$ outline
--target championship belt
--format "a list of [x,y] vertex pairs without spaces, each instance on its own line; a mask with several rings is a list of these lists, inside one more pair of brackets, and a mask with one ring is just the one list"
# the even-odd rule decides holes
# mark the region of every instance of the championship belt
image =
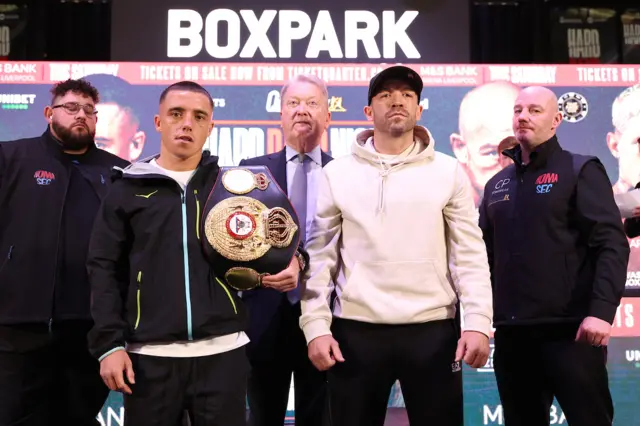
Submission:
[[297,251],[300,238],[298,217],[288,197],[278,185],[266,166],[244,166],[240,167],[222,167],[204,208],[204,250],[214,272],[219,279],[223,278],[230,287],[242,291],[260,287],[263,275],[276,274],[286,269]]

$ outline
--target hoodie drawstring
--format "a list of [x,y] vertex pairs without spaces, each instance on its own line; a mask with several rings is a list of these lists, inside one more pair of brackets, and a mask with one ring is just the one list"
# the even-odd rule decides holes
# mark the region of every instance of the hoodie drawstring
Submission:
[[379,198],[378,205],[377,213],[379,214],[383,214],[384,212],[384,208],[385,182],[388,175],[391,170],[389,169],[384,169],[384,170],[380,172]]
[[380,179],[379,192],[377,214],[384,214],[385,202],[385,184],[387,176],[395,169],[403,166],[406,162],[406,160],[396,164],[392,166],[388,166],[384,163],[379,155],[376,155],[381,168],[380,175]]
[[378,201],[377,214],[382,214],[384,210],[384,186],[386,178],[391,170],[386,168],[380,156],[376,153],[377,158],[381,168],[380,175],[379,194]]
[[[419,145],[421,141],[414,139],[412,146],[401,153],[394,156],[386,155],[384,161],[382,156],[378,153],[373,144],[372,131],[366,131],[360,134],[366,136],[370,133],[372,133],[364,143],[368,148],[364,148],[369,155],[369,160],[376,159],[380,169],[379,174],[380,182],[379,180],[378,202],[376,210],[376,214],[384,214],[385,210],[386,181],[388,176],[394,171],[408,164],[413,157],[420,152]],[[363,145],[358,141],[355,142],[356,150],[363,149]],[[405,155],[404,159],[398,162],[398,156]],[[428,133],[425,138],[428,142],[431,139]],[[428,147],[428,143],[423,142],[425,148]],[[376,156],[371,158],[371,154]]]

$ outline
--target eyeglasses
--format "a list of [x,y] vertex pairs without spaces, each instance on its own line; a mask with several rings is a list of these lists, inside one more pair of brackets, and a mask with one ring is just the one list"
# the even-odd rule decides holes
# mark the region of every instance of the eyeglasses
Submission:
[[75,102],[68,102],[66,103],[53,106],[52,105],[52,109],[63,108],[67,113],[72,114],[77,114],[82,108],[87,116],[92,116],[96,115],[98,111],[95,109],[94,105],[88,104],[82,104]]

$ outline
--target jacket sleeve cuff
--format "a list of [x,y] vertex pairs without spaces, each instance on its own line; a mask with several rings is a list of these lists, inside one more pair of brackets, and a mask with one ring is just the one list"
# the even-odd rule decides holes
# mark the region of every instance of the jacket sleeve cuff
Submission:
[[323,318],[319,318],[307,322],[302,328],[308,345],[312,340],[318,337],[326,335],[332,335],[330,328],[331,321]]
[[489,337],[490,337],[492,323],[491,319],[481,314],[476,314],[472,313],[464,316],[464,331],[474,331],[479,332]]
[[612,324],[614,320],[618,306],[602,300],[594,299],[591,303],[589,314],[589,316],[595,317]]
[[125,350],[125,347],[121,346],[118,346],[106,352],[98,358],[99,363],[100,362],[105,358],[113,353],[121,350]]

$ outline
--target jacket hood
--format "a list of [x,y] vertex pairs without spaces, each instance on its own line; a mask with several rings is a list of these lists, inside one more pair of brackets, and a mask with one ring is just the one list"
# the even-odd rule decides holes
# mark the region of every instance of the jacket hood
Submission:
[[[151,156],[150,156],[131,164],[123,169],[119,169],[124,176],[130,176],[130,177],[159,174],[159,169],[150,162],[159,158],[160,154],[156,154]],[[218,164],[217,163],[219,157],[211,155],[209,151],[205,150],[202,155],[202,158],[198,166],[198,167]]]
[[[418,150],[408,156],[403,156],[396,160],[389,160],[384,162],[392,166],[403,164],[407,164],[427,159],[433,158],[435,154],[435,142],[429,130],[421,125],[414,127],[414,141],[419,144]],[[352,153],[359,157],[377,165],[381,164],[381,157],[374,151],[366,147],[367,142],[373,139],[374,132],[371,128],[361,132],[357,135],[356,139],[352,145]]]

